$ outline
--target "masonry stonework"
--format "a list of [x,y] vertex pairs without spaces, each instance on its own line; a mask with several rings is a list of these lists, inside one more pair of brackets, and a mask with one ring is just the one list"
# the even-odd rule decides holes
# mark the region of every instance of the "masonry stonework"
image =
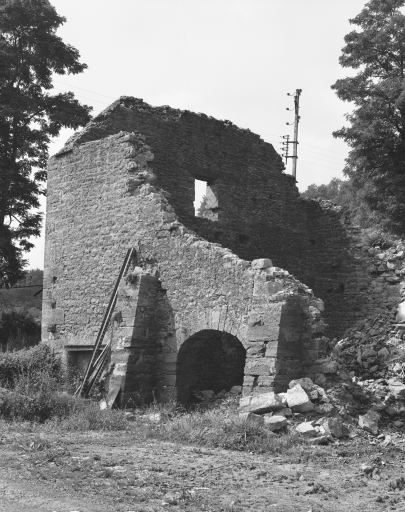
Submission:
[[[282,160],[270,145],[249,131],[205,116],[163,107],[153,108],[141,100],[123,97],[92,121],[84,130],[73,137],[62,151],[49,161],[43,316],[43,340],[63,355],[74,350],[84,351],[93,344],[121,263],[128,248],[134,247],[136,255],[125,283],[120,289],[115,318],[107,334],[115,348],[116,366],[125,365],[127,375],[124,393],[133,397],[140,391],[149,399],[153,396],[163,400],[176,396],[176,383],[180,381],[178,357],[181,347],[200,332],[211,331],[226,333],[238,340],[245,350],[244,391],[255,393],[274,388],[281,391],[292,378],[299,377],[326,350],[325,325],[322,319],[323,302],[330,335],[339,335],[367,312],[389,309],[397,296],[394,290],[387,300],[385,289],[375,290],[372,299],[366,294],[372,284],[368,263],[356,257],[354,232],[345,225],[336,209],[300,199],[294,179],[283,173]],[[210,195],[208,218],[194,217],[194,179],[207,180]]]

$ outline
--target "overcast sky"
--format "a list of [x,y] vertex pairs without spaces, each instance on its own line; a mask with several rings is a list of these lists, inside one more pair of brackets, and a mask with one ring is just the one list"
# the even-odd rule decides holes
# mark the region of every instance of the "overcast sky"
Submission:
[[[287,110],[293,104],[287,93],[302,88],[299,156],[297,176],[300,191],[312,183],[328,183],[332,177],[341,177],[347,149],[344,143],[332,137],[332,131],[344,125],[344,113],[350,111],[350,106],[339,101],[330,87],[339,77],[347,76],[350,71],[340,68],[338,61],[344,36],[351,29],[348,19],[359,13],[365,4],[363,0],[116,0],[50,0],[58,12],[68,19],[59,32],[64,41],[76,47],[89,67],[83,74],[74,76],[56,76],[54,84],[58,91],[72,90],[81,102],[92,105],[96,114],[122,95],[136,96],[153,105],[165,105],[205,113],[220,119],[228,119],[241,127],[251,129],[280,151],[280,136],[293,132],[286,122],[294,120]],[[43,236],[29,255],[30,267],[43,267]],[[51,154],[61,147],[71,132],[64,130],[51,146]]]

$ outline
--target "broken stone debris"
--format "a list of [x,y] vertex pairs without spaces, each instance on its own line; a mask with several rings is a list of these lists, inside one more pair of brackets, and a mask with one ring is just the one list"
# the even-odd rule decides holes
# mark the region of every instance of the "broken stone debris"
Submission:
[[317,435],[318,434],[318,430],[313,426],[312,422],[302,422],[296,427],[296,431],[300,434],[306,437],[313,437]]
[[278,415],[274,415],[266,414],[264,417],[264,425],[270,429],[272,431],[277,431],[285,429],[287,426],[287,420],[285,416]]
[[329,417],[331,418],[327,418],[321,423],[320,430],[322,432],[337,439],[344,438],[347,434],[347,430],[344,426],[342,420],[339,418]]
[[[329,402],[329,398],[325,390],[316,384],[309,378],[304,378],[291,381],[287,392],[278,394],[270,392],[255,396],[245,396],[240,399],[239,416],[243,421],[263,426],[274,432],[279,432],[287,430],[288,426],[294,425],[300,416],[307,413],[313,415],[317,413],[316,407],[320,405],[330,405],[329,413],[335,409]],[[315,420],[304,420],[294,426],[294,430],[305,438],[309,439],[312,444],[324,444],[333,439],[340,439],[347,436],[348,430],[339,417],[328,417]],[[309,396],[318,403],[314,404]]]
[[358,423],[361,428],[373,434],[374,435],[378,435],[378,430],[380,418],[380,414],[374,410],[370,410],[365,414],[359,416]]
[[292,388],[288,389],[286,394],[287,402],[288,407],[294,412],[298,412],[302,413],[304,412],[308,412],[314,409],[314,405],[303,388],[300,384],[295,384]]
[[268,392],[259,395],[249,396],[242,397],[239,404],[239,408],[240,412],[265,413],[279,410],[284,408],[283,404],[281,400],[276,393],[272,392]]

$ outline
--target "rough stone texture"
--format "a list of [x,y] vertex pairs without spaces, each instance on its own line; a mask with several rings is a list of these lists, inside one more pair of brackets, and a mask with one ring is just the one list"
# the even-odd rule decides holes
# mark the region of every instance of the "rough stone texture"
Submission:
[[321,427],[322,431],[328,435],[338,439],[345,437],[346,433],[346,430],[340,418],[336,418],[330,417],[332,418],[327,418],[322,422]]
[[400,381],[391,381],[393,382],[389,382],[389,389],[390,393],[394,396],[394,398],[404,399],[405,397],[405,385]]
[[294,412],[307,412],[313,410],[314,406],[307,394],[304,390],[300,384],[295,384],[292,388],[288,389],[286,394],[287,396],[287,403],[289,408]]
[[273,392],[262,393],[262,394],[258,396],[246,396],[240,399],[239,408],[240,412],[264,413],[265,412],[276,411],[283,408],[283,405],[278,396]]
[[[331,205],[301,200],[292,177],[284,174],[282,160],[273,147],[248,130],[241,130],[228,121],[222,122],[206,116],[163,107],[153,108],[141,100],[123,97],[94,119],[84,130],[73,137],[62,151],[49,161],[42,339],[63,354],[72,349],[85,352],[93,344],[115,280],[127,249],[135,246],[136,257],[132,264],[159,281],[153,301],[155,314],[153,326],[153,382],[144,385],[160,399],[172,398],[178,378],[178,354],[191,337],[202,331],[220,331],[237,338],[246,351],[243,386],[246,394],[286,389],[289,380],[303,376],[307,367],[324,355],[327,345],[322,314],[324,307],[331,334],[338,334],[365,315],[389,310],[397,300],[399,286],[393,275],[376,282],[375,271],[359,255],[363,249],[354,244],[359,231],[344,225],[340,211]],[[194,217],[194,179],[207,181],[208,209],[207,218]],[[131,343],[136,347],[139,341],[134,333]],[[107,337],[116,338],[110,327]],[[324,300],[316,299],[311,289]]]
[[318,432],[311,422],[303,422],[296,426],[296,431],[300,434],[306,437],[310,437],[315,436],[319,433]]
[[139,270],[128,275],[125,280],[121,282],[119,290],[115,317],[112,328],[111,361],[111,370],[108,387],[110,392],[115,388],[120,389],[119,403],[123,406],[129,407],[152,401],[156,378],[155,372],[156,354],[156,303],[156,297],[160,287],[159,281],[150,275],[142,273]]
[[380,414],[374,410],[370,410],[365,414],[359,416],[358,423],[361,428],[375,435],[379,434],[378,433],[378,429],[380,418]]
[[280,415],[265,415],[264,418],[264,425],[270,429],[272,431],[278,431],[286,428],[287,426],[287,420],[284,416]]

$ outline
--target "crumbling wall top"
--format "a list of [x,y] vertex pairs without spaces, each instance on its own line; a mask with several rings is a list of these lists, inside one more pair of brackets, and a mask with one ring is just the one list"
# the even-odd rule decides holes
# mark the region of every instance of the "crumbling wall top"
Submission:
[[220,120],[202,113],[197,113],[187,110],[174,109],[167,105],[154,107],[143,101],[143,99],[127,96],[122,96],[105,109],[88,123],[84,129],[74,134],[66,143],[62,150],[57,153],[58,156],[70,150],[75,146],[110,135],[114,129],[114,123],[113,119],[126,111],[132,114],[139,114],[153,116],[157,121],[175,123],[184,120],[204,123],[206,127],[214,132],[218,132],[218,130],[226,130],[227,134],[232,134],[243,137],[253,142],[265,144],[271,147],[271,145],[267,143],[258,135],[247,129],[240,128],[228,120]]

